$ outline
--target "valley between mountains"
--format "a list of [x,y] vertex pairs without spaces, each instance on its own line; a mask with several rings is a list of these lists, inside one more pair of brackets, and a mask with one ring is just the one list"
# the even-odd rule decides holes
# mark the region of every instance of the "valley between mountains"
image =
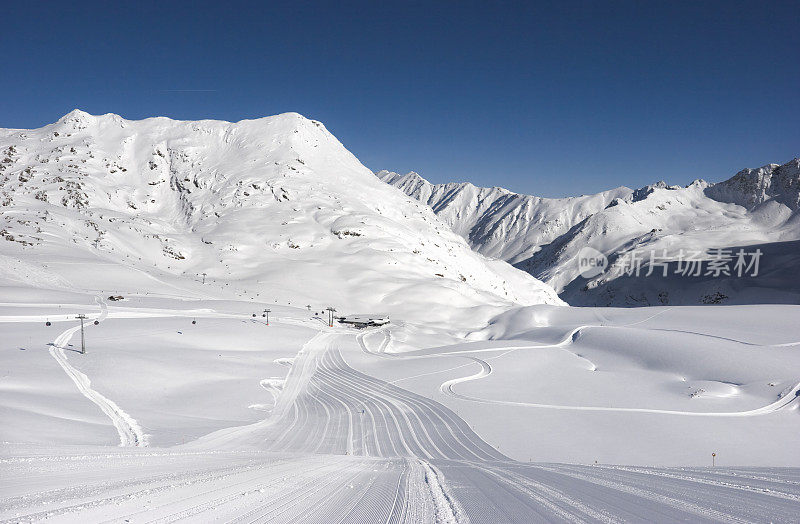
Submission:
[[[574,307],[573,298],[602,302],[602,291],[575,291],[569,261],[575,247],[602,238],[610,256],[633,238],[648,247],[690,238],[726,246],[769,245],[790,264],[797,203],[792,197],[795,163],[762,168],[720,184],[624,189],[559,202],[467,187],[449,189],[372,173],[320,123],[294,113],[235,123],[216,121],[128,120],[113,114],[95,116],[76,110],[47,127],[0,130],[0,522],[648,522],[795,522],[800,495],[800,458],[795,451],[800,427],[800,309],[778,268],[746,289],[712,281],[731,301],[710,306],[693,300],[702,289],[669,282],[671,302],[645,307]],[[327,319],[331,306],[336,317],[358,314],[387,316],[389,324],[358,329]],[[615,288],[613,306],[627,304],[627,286]],[[617,279],[587,287],[599,290],[629,285]],[[652,211],[651,206],[674,210],[670,218]],[[77,315],[84,315],[85,352]]]

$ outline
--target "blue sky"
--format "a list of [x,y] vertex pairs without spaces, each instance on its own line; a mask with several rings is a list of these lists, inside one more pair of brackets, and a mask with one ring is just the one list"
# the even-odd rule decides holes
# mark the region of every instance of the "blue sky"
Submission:
[[94,114],[113,112],[132,119],[158,115],[181,119],[211,118],[236,120],[294,111],[322,121],[367,167],[405,172],[413,169],[434,182],[467,180],[479,185],[500,185],[519,192],[548,196],[590,193],[621,185],[640,186],[662,179],[682,185],[698,177],[718,182],[742,168],[787,161],[800,154],[800,30],[800,2],[643,1],[593,2],[408,2],[398,3],[132,2],[125,6],[89,2],[31,5],[4,3],[1,32],[0,127],[40,127],[76,107]]

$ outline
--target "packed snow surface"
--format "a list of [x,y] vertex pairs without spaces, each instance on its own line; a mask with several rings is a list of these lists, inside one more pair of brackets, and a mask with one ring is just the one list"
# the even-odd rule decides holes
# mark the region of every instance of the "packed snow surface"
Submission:
[[[427,207],[377,180],[318,123],[293,114],[234,124],[153,119],[137,122],[76,112],[41,130],[3,130],[3,235],[0,259],[0,521],[106,522],[463,522],[797,521],[800,491],[798,392],[800,385],[800,307],[791,305],[631,308],[566,308],[550,287],[506,264],[477,254]],[[388,325],[360,330],[327,322],[328,306],[343,314],[389,315]],[[81,350],[80,313],[85,315],[85,354]]]
[[[795,450],[799,430],[797,332],[786,320],[798,311],[790,306],[639,310],[586,310],[549,306],[512,309],[465,338],[444,330],[436,333],[401,324],[361,331],[328,325],[306,309],[271,304],[271,320],[250,314],[266,303],[127,295],[124,304],[97,303],[90,297],[3,305],[2,430],[0,518],[12,521],[198,520],[392,522],[673,521],[794,521],[800,497],[800,469]],[[80,354],[73,317],[78,311],[103,321],[86,325],[87,354]],[[53,349],[67,360],[68,370],[54,360]]]

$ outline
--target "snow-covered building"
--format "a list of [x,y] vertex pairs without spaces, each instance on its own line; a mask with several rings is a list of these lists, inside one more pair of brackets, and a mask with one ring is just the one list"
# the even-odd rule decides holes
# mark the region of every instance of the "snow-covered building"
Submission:
[[355,315],[351,315],[340,317],[338,319],[340,323],[352,325],[359,328],[384,325],[389,323],[389,317],[385,314],[357,314]]

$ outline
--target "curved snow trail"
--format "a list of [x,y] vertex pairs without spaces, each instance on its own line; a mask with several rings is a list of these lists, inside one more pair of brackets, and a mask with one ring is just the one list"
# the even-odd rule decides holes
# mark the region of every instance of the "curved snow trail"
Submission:
[[277,438],[276,433],[287,435],[295,431],[298,421],[292,417],[306,417],[306,405],[309,401],[305,398],[297,399],[307,388],[310,380],[315,372],[320,354],[326,352],[328,342],[335,333],[326,331],[319,331],[305,343],[292,360],[291,368],[271,410],[268,418],[248,425],[223,429],[202,437],[196,441],[189,443],[186,447],[198,447],[202,449],[229,447],[252,442],[254,438],[261,444],[263,439],[252,436],[264,433],[270,434],[270,438]]
[[641,408],[628,408],[592,406],[573,406],[486,399],[457,393],[454,389],[455,385],[483,378],[491,374],[492,368],[488,362],[475,357],[462,357],[471,359],[482,367],[478,373],[464,377],[449,380],[441,384],[440,389],[443,393],[460,399],[475,402],[560,410],[591,411],[624,412],[712,417],[745,417],[769,414],[786,407],[796,400],[800,394],[800,383],[796,384],[791,390],[777,400],[763,407],[739,412],[698,412]]
[[334,332],[322,332],[308,341],[297,356],[269,419],[255,424],[216,432],[188,445],[198,447],[241,446],[265,448],[274,451],[312,453],[335,453],[370,456],[417,457],[428,459],[443,458],[462,460],[503,460],[507,459],[480,439],[465,422],[445,407],[431,400],[354,370],[342,358],[340,344],[353,339]]
[[652,331],[661,331],[675,333],[687,334],[696,336],[737,343],[742,345],[767,348],[770,347],[791,347],[800,345],[800,342],[792,342],[773,344],[761,344],[749,342],[722,336],[693,331],[670,328],[651,328]]
[[[119,446],[147,446],[147,437],[135,419],[122,410],[116,403],[91,388],[91,381],[86,375],[75,368],[69,363],[65,352],[65,348],[72,337],[80,328],[80,324],[63,332],[55,339],[50,348],[49,352],[67,375],[75,384],[80,393],[99,407],[104,414],[109,418],[119,434],[120,442]],[[102,310],[96,320],[101,321],[107,317],[107,305],[99,299],[96,299],[101,306]]]
[[[707,417],[748,417],[773,413],[788,406],[800,396],[800,381],[785,394],[770,404],[754,409],[736,412],[698,412],[643,408],[629,408],[594,406],[576,406],[487,399],[456,393],[454,385],[484,378],[492,372],[491,365],[485,360],[465,354],[504,351],[506,353],[519,350],[557,348],[562,349],[571,344],[582,330],[606,328],[610,329],[626,327],[640,324],[667,312],[668,308],[639,321],[619,326],[583,325],[572,328],[559,342],[542,345],[506,346],[436,352],[428,352],[422,355],[386,354],[382,350],[388,343],[387,339],[382,342],[381,347],[376,351],[369,348],[364,339],[367,334],[381,332],[386,336],[385,328],[357,335],[357,339],[363,352],[385,358],[424,358],[454,356],[468,359],[481,366],[481,370],[474,374],[445,381],[440,385],[440,389],[444,394],[464,400],[475,402],[559,410],[621,412]],[[659,330],[663,331],[673,331],[715,338],[722,338],[727,341],[753,346],[759,345],[733,339],[677,330]],[[462,368],[465,364],[450,368],[394,380],[393,384],[404,380]],[[596,365],[584,357],[568,351],[571,354],[587,362],[596,370]],[[792,346],[795,342],[777,345],[765,345],[760,347]]]
[[[353,369],[346,363],[347,352],[361,352],[351,335],[328,331],[309,340],[298,354],[277,402],[279,418],[237,429],[235,440],[216,439],[218,445],[234,444],[237,450],[191,452],[175,449],[151,454],[124,448],[117,452],[76,455],[74,450],[25,457],[26,450],[0,460],[0,478],[26,477],[26,483],[6,485],[0,496],[0,521],[41,520],[122,521],[331,522],[435,523],[486,522],[720,522],[794,521],[800,493],[800,470],[762,468],[741,476],[724,468],[694,470],[520,463],[512,461],[484,442],[455,413],[439,403]],[[492,368],[487,362],[476,375],[488,375]]]

